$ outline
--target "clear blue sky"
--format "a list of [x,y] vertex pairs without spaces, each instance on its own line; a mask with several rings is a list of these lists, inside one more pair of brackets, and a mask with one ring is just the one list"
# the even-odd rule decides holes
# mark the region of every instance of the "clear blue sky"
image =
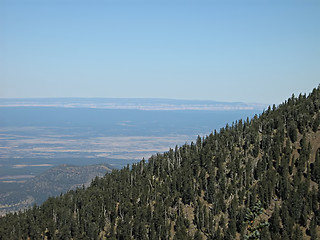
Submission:
[[290,97],[291,93],[308,92],[320,84],[320,1],[314,0],[248,0],[222,1],[160,0],[116,0],[0,0],[0,97],[117,97],[195,99],[272,103],[279,103]]

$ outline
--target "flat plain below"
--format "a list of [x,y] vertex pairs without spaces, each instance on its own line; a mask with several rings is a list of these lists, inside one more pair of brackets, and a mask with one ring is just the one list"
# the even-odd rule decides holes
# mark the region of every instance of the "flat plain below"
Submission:
[[112,167],[119,168],[150,157],[151,155],[167,151],[171,148],[195,141],[198,135],[203,136],[210,134],[214,129],[218,130],[227,123],[232,124],[232,122],[259,114],[261,110],[178,110],[160,110],[112,109],[78,108],[50,107],[23,107],[0,107],[0,197],[19,188],[24,183],[50,169],[65,164],[79,166],[98,164],[107,164]]

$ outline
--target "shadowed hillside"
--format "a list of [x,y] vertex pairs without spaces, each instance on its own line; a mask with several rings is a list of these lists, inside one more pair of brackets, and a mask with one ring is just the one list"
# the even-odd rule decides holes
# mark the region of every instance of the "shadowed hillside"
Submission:
[[100,165],[77,166],[63,165],[56,167],[54,167],[37,176],[32,178],[21,184],[17,190],[11,191],[4,194],[0,194],[0,212],[15,211],[28,207],[30,207],[35,204],[40,204],[50,197],[57,196],[70,190],[78,188],[83,186],[87,187],[96,176],[100,177],[104,176],[106,172],[111,172],[111,168],[109,165],[99,164]]
[[320,215],[320,148],[320,87],[308,95],[293,96],[281,105],[270,107],[262,114],[251,119],[240,120],[204,137],[198,137],[195,142],[171,149],[167,152],[152,156],[147,162],[143,160],[138,163],[119,170],[115,170],[101,178],[96,178],[88,189],[79,189],[71,191],[60,197],[48,199],[41,207],[36,207],[19,214],[10,214],[0,219],[0,238],[5,239],[74,239],[313,239],[317,239],[319,235]]

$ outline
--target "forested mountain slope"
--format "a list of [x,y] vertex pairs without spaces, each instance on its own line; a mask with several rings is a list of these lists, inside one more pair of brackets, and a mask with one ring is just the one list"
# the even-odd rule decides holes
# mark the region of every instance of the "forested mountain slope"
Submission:
[[320,212],[320,149],[320,87],[307,96],[301,95],[297,98],[293,96],[281,105],[270,107],[262,114],[251,119],[240,120],[202,138],[198,137],[195,143],[187,144],[151,157],[147,162],[143,160],[138,163],[95,179],[89,188],[71,191],[61,197],[48,199],[42,206],[37,206],[20,214],[10,214],[0,219],[0,239],[81,239],[315,239],[319,238]]

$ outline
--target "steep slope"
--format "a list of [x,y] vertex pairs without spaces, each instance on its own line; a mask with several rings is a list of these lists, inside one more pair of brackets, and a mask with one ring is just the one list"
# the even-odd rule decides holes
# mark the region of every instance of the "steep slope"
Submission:
[[320,149],[320,87],[307,96],[301,95],[297,98],[293,96],[281,105],[270,107],[262,114],[251,119],[240,120],[203,138],[198,137],[195,143],[187,144],[151,157],[147,162],[143,160],[133,166],[113,171],[100,179],[95,179],[89,188],[71,191],[61,197],[48,199],[41,207],[35,207],[25,212],[0,218],[0,238],[13,239],[27,238],[36,239],[253,239],[315,239],[319,236],[320,214]]

